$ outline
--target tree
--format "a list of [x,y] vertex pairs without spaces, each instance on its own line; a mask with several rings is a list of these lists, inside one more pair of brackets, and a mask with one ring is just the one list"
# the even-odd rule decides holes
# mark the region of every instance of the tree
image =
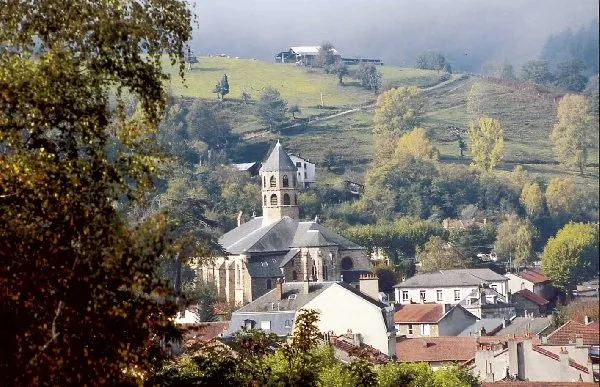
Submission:
[[[161,359],[162,355],[152,337],[162,337],[172,329],[171,318],[175,312],[166,283],[157,279],[155,271],[161,254],[168,254],[164,213],[152,216],[131,226],[117,212],[116,203],[141,202],[153,184],[160,161],[153,141],[166,101],[162,83],[168,78],[161,68],[162,55],[167,54],[183,74],[185,67],[184,45],[191,37],[191,14],[185,3],[175,0],[102,2],[49,0],[35,3],[21,1],[3,2],[0,17],[0,91],[0,220],[0,315],[3,325],[0,335],[3,345],[0,355],[0,385],[115,385],[129,381],[133,370],[143,374]],[[131,93],[140,101],[136,118],[126,117],[123,94]]]
[[585,89],[583,94],[587,97],[592,111],[597,117],[599,113],[600,103],[600,87],[599,83],[600,75],[596,74],[591,76]]
[[598,236],[598,225],[579,223],[569,223],[559,230],[555,237],[550,238],[542,254],[542,267],[545,273],[553,282],[558,287],[566,291],[570,290],[577,284],[591,278],[597,278],[598,272],[598,245],[599,241]]
[[569,219],[573,219],[577,218],[580,211],[581,197],[573,182],[570,178],[553,178],[550,181],[546,189],[545,196],[549,214],[553,218],[560,224],[565,222]]
[[228,79],[226,74],[224,74],[220,82],[216,84],[214,90],[213,88],[213,93],[216,93],[218,98],[222,100],[229,92],[229,88]]
[[595,140],[593,134],[594,126],[589,104],[585,97],[580,95],[567,94],[561,99],[557,108],[557,121],[553,128],[550,138],[554,145],[554,150],[559,161],[569,166],[577,167],[582,175],[584,174],[588,156],[589,149],[595,146]]
[[469,267],[469,263],[458,250],[440,237],[435,236],[430,238],[422,250],[417,253],[417,262],[420,264],[419,271],[430,271],[456,269],[465,268]]
[[294,104],[289,107],[288,112],[292,114],[294,120],[295,118],[296,120],[295,114],[301,114],[301,110],[298,104]]
[[553,79],[552,75],[549,70],[547,61],[535,60],[531,60],[522,64],[521,71],[519,77],[522,81],[527,82],[543,85],[551,83]]
[[361,82],[361,86],[366,89],[374,91],[374,94],[378,92],[381,86],[381,80],[382,76],[375,65],[371,64],[361,63],[358,70],[358,77]]
[[188,47],[185,59],[188,66],[188,70],[191,71],[192,69],[192,65],[198,63],[198,60],[196,56],[193,52],[190,47]]
[[402,135],[396,144],[395,150],[396,154],[407,154],[426,160],[439,160],[439,151],[430,142],[426,134],[425,129],[421,128],[416,128]]
[[349,74],[348,66],[344,63],[343,62],[338,60],[333,66],[331,73],[336,74],[338,77],[339,84],[342,85],[344,84],[343,79],[343,77]]
[[395,270],[393,266],[389,265],[378,265],[374,267],[373,272],[378,278],[378,284],[380,291],[384,292],[389,293],[393,291],[393,286],[398,283],[398,277]]
[[583,91],[587,82],[587,77],[583,75],[584,67],[583,63],[578,60],[567,60],[558,63],[554,78],[555,79],[554,84],[557,86],[570,91],[579,92]]
[[416,63],[415,67],[421,69],[426,69],[439,71],[447,69],[451,69],[449,64],[441,53],[437,52],[426,52],[418,55],[416,59]]
[[257,113],[264,124],[268,125],[270,130],[275,126],[279,125],[285,121],[285,114],[287,110],[287,102],[281,98],[279,91],[271,87],[267,87],[261,95],[257,104]]
[[478,121],[470,124],[468,136],[469,134],[470,147],[472,155],[473,164],[486,171],[490,171],[500,164],[503,158],[504,146],[504,137],[503,130],[498,120],[486,117],[481,117]]
[[544,196],[538,183],[533,182],[531,183],[527,183],[523,186],[521,194],[520,199],[519,199],[525,210],[530,218],[536,218],[544,214],[545,208]]
[[326,41],[321,44],[318,51],[316,61],[319,66],[322,67],[327,74],[331,73],[338,58],[337,58],[334,46],[331,42]]
[[516,79],[514,72],[513,66],[507,61],[490,61],[492,62],[487,62],[482,65],[481,72],[482,76],[487,78],[503,80],[512,79]]
[[383,145],[393,143],[404,133],[420,125],[422,118],[424,107],[424,101],[418,89],[412,85],[408,87],[403,87],[395,88],[385,92],[378,97],[373,126],[373,132],[376,138]]
[[507,261],[514,267],[519,267],[522,263],[529,262],[535,257],[533,248],[534,244],[534,240],[537,235],[537,231],[533,225],[526,219],[522,219],[515,215],[509,215],[504,222],[499,225],[497,229],[496,238],[494,245],[494,250],[502,260]]

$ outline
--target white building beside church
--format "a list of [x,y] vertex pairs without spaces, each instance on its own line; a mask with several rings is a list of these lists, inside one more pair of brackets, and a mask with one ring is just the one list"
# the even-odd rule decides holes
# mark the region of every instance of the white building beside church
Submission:
[[262,216],[255,217],[223,235],[218,241],[228,253],[228,257],[219,257],[210,262],[196,262],[195,268],[200,279],[215,282],[220,295],[230,301],[242,304],[252,301],[274,288],[278,277],[284,281],[341,281],[357,283],[360,275],[371,271],[372,265],[366,254],[364,248],[312,221],[300,221],[298,203],[299,180],[297,177],[298,169],[278,141],[259,171],[262,190]]
[[316,180],[316,165],[309,160],[303,158],[298,155],[288,155],[292,161],[297,168],[297,172],[296,174],[299,185],[303,188],[310,188],[315,184]]

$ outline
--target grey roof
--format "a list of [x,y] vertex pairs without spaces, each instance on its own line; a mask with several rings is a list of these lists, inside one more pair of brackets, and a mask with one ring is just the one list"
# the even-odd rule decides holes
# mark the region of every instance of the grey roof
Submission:
[[250,276],[254,278],[272,278],[283,277],[280,267],[282,266],[281,264],[284,259],[286,255],[280,254],[279,255],[275,255],[256,257],[251,257],[247,262],[247,268]]
[[[506,297],[499,293],[495,290],[491,288],[481,288],[472,290],[468,295],[459,302],[460,305],[466,308],[473,307],[478,307],[480,303],[480,293],[485,296],[493,296],[497,297],[498,306],[502,306],[503,307],[507,305]],[[492,306],[492,305],[485,303],[481,306],[484,308]],[[467,299],[470,298],[473,300],[467,305]]]
[[489,269],[457,269],[453,270],[443,270],[430,272],[420,273],[399,284],[394,287],[441,287],[464,286],[476,286],[485,283],[496,281],[509,281],[506,277],[496,273]]
[[291,328],[293,325],[296,311],[276,311],[272,312],[252,313],[242,313],[234,312],[232,315],[228,330],[225,334],[225,336],[229,336],[238,331],[243,327],[246,326],[246,320],[250,320],[255,322],[255,328],[260,328],[261,321],[270,321],[270,328],[269,333],[274,333],[279,336],[288,336],[291,332]]
[[288,171],[296,172],[297,168],[290,158],[288,154],[283,149],[278,141],[277,143],[265,162],[262,165],[260,169],[261,172]]
[[245,171],[253,167],[256,163],[257,162],[251,162],[247,163],[243,163],[233,164],[233,165],[236,169],[241,171]]
[[538,317],[534,318],[528,317],[517,317],[512,320],[510,324],[503,329],[497,332],[495,336],[503,336],[511,334],[517,334],[515,335],[523,334],[527,332],[537,335],[541,332],[551,324],[551,316],[547,317]]
[[504,320],[499,318],[488,318],[484,319],[478,320],[466,328],[461,332],[456,335],[459,336],[477,336],[482,327],[488,333],[492,332],[500,327],[502,327]]
[[286,255],[284,257],[280,264],[280,268],[283,267],[293,259],[300,251],[300,249],[296,248],[292,248],[294,249],[290,249]]
[[[279,252],[286,253],[292,248],[337,245],[339,249],[344,250],[362,249],[362,247],[312,221],[303,222],[287,217],[264,225],[261,217],[256,217],[223,235],[218,242],[231,254]],[[316,230],[316,233],[309,230]]]

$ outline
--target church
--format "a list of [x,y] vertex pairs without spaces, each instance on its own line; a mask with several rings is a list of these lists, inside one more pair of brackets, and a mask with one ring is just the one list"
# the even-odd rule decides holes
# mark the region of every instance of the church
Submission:
[[316,221],[301,221],[299,217],[298,196],[299,191],[298,172],[297,168],[278,141],[259,171],[262,189],[262,216],[255,217],[223,235],[219,241],[229,255],[216,258],[211,263],[197,264],[195,268],[199,279],[216,284],[219,294],[228,301],[241,305],[252,301],[274,288],[278,279],[285,282],[310,281],[341,281],[358,284],[359,275],[370,272],[372,265],[364,248],[324,227]]

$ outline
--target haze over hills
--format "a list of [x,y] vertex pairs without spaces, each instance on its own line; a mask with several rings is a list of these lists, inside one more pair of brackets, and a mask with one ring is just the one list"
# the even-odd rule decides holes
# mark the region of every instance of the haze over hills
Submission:
[[518,66],[526,60],[538,57],[543,44],[550,34],[556,34],[567,28],[577,29],[588,24],[599,13],[599,3],[594,0],[537,0],[511,1],[435,0],[423,2],[404,0],[325,0],[289,1],[259,0],[250,2],[238,0],[226,0],[218,2],[195,1],[194,11],[198,17],[198,24],[191,46],[199,55],[225,53],[230,55],[271,61],[274,53],[293,45],[318,44],[324,40],[332,41],[344,55],[353,56],[358,55],[380,57],[385,63],[405,66],[413,64],[418,52],[433,50],[443,52],[457,71],[479,71],[482,63],[491,60],[507,60]]

